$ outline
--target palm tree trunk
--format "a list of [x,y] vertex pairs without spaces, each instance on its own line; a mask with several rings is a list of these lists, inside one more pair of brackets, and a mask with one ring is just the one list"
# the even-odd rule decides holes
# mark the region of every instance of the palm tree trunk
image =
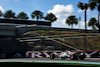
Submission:
[[92,26],[93,30],[97,30],[93,24]]
[[39,19],[37,15],[37,17],[37,22]]
[[71,28],[73,29],[73,23]]
[[39,19],[37,15],[37,25],[39,25],[38,19]]
[[87,33],[87,23],[86,25],[87,17],[87,10],[85,8],[85,33]]

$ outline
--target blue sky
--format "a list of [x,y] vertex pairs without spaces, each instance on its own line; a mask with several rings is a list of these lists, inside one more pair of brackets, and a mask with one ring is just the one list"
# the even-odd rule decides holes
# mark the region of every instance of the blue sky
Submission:
[[[30,20],[32,20],[30,16],[33,11],[38,10],[42,11],[44,14],[44,16],[48,13],[52,12],[53,13],[57,16],[58,20],[52,23],[52,26],[55,27],[60,27],[69,28],[72,26],[68,26],[65,22],[65,18],[66,20],[68,16],[73,15],[75,15],[78,19],[80,15],[82,19],[80,23],[80,24],[76,25],[74,25],[74,28],[79,28],[79,25],[80,25],[80,28],[83,29],[84,29],[84,11],[83,11],[78,8],[77,9],[77,5],[79,2],[88,3],[88,0],[0,0],[0,9],[2,12],[6,12],[8,10],[14,10],[12,11],[16,13],[17,16],[18,14],[18,13],[22,12],[22,11],[28,14]],[[97,18],[98,13],[97,10],[92,11],[89,9],[88,8],[87,15],[87,23],[91,17],[93,17]],[[91,29],[89,26],[88,29]],[[35,20],[34,18],[33,20]]]

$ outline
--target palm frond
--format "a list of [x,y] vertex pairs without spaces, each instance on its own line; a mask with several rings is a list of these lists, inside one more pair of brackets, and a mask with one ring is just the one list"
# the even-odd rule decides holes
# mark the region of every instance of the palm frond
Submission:
[[96,6],[96,2],[90,2],[89,6],[91,10],[94,10]]
[[100,13],[100,3],[98,6],[98,10]]

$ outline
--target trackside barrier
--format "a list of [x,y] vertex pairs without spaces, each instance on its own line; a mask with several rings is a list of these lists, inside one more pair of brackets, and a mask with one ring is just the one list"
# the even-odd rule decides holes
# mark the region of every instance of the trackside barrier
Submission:
[[[37,51],[31,52],[33,51],[27,51],[26,53],[26,57],[31,58],[45,58],[50,57],[50,54],[53,53],[59,56],[59,54],[62,52],[55,52],[57,51],[51,52],[43,52]],[[100,58],[100,51],[87,51],[85,54],[87,58]]]
[[[0,58],[46,58],[50,57],[50,54],[53,53],[57,56],[59,57],[59,56],[61,52],[62,51],[55,51],[51,52],[49,51],[45,52],[47,51],[43,52],[37,51],[31,52],[33,51],[28,51],[25,53],[6,53],[8,54],[4,53],[0,53]],[[100,58],[100,51],[87,51],[85,54],[87,58]]]

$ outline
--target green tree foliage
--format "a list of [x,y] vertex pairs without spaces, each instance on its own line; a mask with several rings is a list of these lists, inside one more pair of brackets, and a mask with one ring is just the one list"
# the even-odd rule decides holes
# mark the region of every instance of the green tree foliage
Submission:
[[99,19],[100,15],[100,0],[89,0],[89,6],[91,10],[94,10],[96,8],[98,11],[98,21],[97,26],[99,29],[99,33],[100,31],[100,23],[99,25],[100,21]]
[[96,30],[95,26],[96,27],[97,20],[95,18],[91,18],[89,21],[88,26],[92,26],[93,29]]
[[100,3],[100,0],[89,0],[89,2],[93,2]]
[[89,2],[89,6],[91,10],[93,10],[97,7],[98,12],[100,13],[100,0],[90,0]]
[[46,15],[45,20],[50,20],[48,21],[53,22],[57,20],[57,18],[54,14],[50,13]]
[[9,10],[4,14],[4,18],[16,18],[14,11],[13,13],[12,10]]
[[36,17],[37,21],[38,21],[38,20],[43,18],[43,15],[44,13],[38,10],[37,10],[33,12],[32,13],[31,15],[32,19]]
[[77,25],[78,23],[78,19],[74,16],[69,16],[67,20],[66,18],[66,24],[70,25],[68,26],[72,25],[72,30],[73,28],[73,24]]
[[22,12],[18,14],[17,17],[17,18],[24,19],[28,19],[28,17],[26,13]]
[[2,11],[0,11],[0,17],[4,16],[3,15]]
[[79,2],[77,6],[79,8],[82,10],[86,9],[87,11],[89,4],[86,4]]

